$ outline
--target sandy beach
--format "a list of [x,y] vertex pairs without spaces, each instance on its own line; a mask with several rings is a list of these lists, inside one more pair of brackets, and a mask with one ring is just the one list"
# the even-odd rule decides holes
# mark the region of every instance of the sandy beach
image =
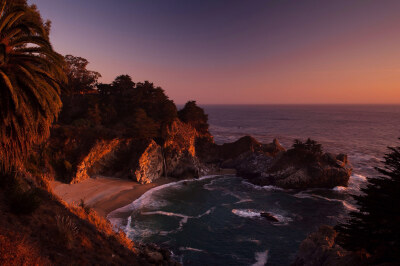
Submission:
[[54,193],[68,203],[74,203],[79,204],[82,199],[88,205],[101,215],[105,217],[112,211],[131,203],[147,191],[157,186],[172,182],[177,180],[170,178],[162,178],[153,183],[147,184],[140,184],[131,180],[98,176],[100,177],[90,178],[76,184],[67,184],[57,181],[53,181],[50,183]]
[[[98,176],[96,177],[90,178],[76,184],[66,184],[59,181],[51,181],[50,183],[54,193],[66,202],[79,204],[82,199],[86,204],[91,207],[102,216],[106,217],[111,212],[117,209],[125,206],[133,202],[146,192],[152,188],[179,180],[172,178],[161,178],[150,184],[140,184],[132,180],[115,178],[111,177]],[[221,169],[220,171],[209,173],[213,175],[235,174],[234,169]]]

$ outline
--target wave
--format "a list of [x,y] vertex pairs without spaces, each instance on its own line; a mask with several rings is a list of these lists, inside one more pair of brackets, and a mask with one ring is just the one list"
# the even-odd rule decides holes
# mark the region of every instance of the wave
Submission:
[[251,188],[258,190],[275,191],[289,191],[282,188],[270,185],[263,186],[259,186],[251,183],[247,181],[243,180],[242,183],[244,185]]
[[107,215],[107,219],[110,221],[114,228],[118,228],[123,227],[122,224],[125,219],[120,217],[127,213],[135,211],[139,209],[144,206],[153,206],[156,204],[160,205],[160,201],[156,201],[152,200],[153,194],[158,191],[170,187],[174,186],[179,185],[185,182],[189,182],[200,181],[213,178],[220,176],[221,175],[209,175],[196,179],[190,179],[182,180],[158,186],[147,191],[134,201],[132,203],[125,206],[117,209],[113,211]]
[[[172,233],[175,233],[183,229],[184,223],[185,225],[188,221],[188,219],[197,219],[209,214],[216,208],[214,207],[201,214],[196,216],[190,216],[182,214],[169,212],[161,211],[155,211],[145,212],[141,212],[141,215],[159,215],[172,216],[181,218],[178,228],[174,230],[170,231],[160,231],[160,234],[165,235]],[[130,215],[130,217],[128,219],[132,217]],[[128,224],[130,227],[129,223]]]
[[[224,177],[213,180],[212,181],[208,183],[203,185],[203,188],[210,191],[214,191],[216,190],[223,191],[221,192],[225,195],[229,195],[238,199],[240,201],[235,202],[234,204],[244,203],[245,202],[249,202],[254,201],[248,197],[240,195],[244,193],[235,193],[231,188],[224,186],[218,186],[217,183],[218,182],[229,179],[236,178],[238,177],[226,176],[228,177]],[[229,204],[221,204],[224,205],[231,205]]]
[[232,213],[241,217],[247,218],[260,217],[261,217],[261,215],[259,211],[255,211],[242,209],[232,209]]
[[314,194],[307,194],[307,191],[303,191],[293,195],[294,197],[298,198],[302,198],[302,199],[306,198],[313,199],[321,199],[332,202],[337,202],[341,203],[344,207],[346,209],[349,211],[358,211],[358,208],[350,203],[344,200],[339,199],[335,199],[329,198]]
[[261,241],[256,239],[254,239],[240,238],[235,241],[240,242],[249,242],[254,243],[258,245],[262,244],[261,243]]
[[368,183],[367,178],[366,176],[359,174],[352,174],[349,179],[349,182],[347,187],[341,186],[334,187],[332,190],[338,192],[344,192],[357,195],[361,193],[360,190],[362,188]]
[[179,250],[184,251],[189,251],[200,252],[205,252],[203,253],[207,252],[203,250],[190,247],[180,247]]
[[[266,211],[255,210],[247,209],[232,209],[232,213],[238,216],[245,218],[260,218],[264,219],[261,215],[261,213],[266,212]],[[272,222],[273,225],[288,225],[293,219],[277,212],[271,211],[267,211],[278,220],[278,222]]]
[[267,250],[263,252],[256,252],[255,254],[255,258],[256,262],[251,266],[263,266],[267,264],[268,260],[268,255],[269,251]]

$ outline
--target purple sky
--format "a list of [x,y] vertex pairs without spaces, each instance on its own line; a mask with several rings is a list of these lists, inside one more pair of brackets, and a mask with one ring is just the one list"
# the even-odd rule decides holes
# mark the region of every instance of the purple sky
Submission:
[[400,103],[400,1],[394,0],[277,1],[273,0],[254,1],[176,0],[141,1],[129,0],[28,0],[37,5],[43,17],[52,21],[51,41],[58,52],[83,57],[90,61],[89,68],[102,74],[102,82],[110,82],[119,74],[130,74],[135,81],[149,80],[165,89],[167,94],[178,104],[194,99],[203,104],[217,103],[228,104],[307,103]]

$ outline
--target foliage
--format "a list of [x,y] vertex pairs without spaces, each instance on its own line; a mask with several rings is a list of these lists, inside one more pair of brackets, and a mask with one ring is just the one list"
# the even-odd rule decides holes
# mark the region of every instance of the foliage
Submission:
[[159,126],[154,122],[154,120],[149,117],[148,116],[144,110],[140,108],[136,109],[132,116],[132,129],[131,133],[135,136],[142,139],[145,138],[152,138],[150,139],[156,138],[158,134],[158,130]]
[[303,142],[297,139],[294,140],[294,143],[292,147],[296,150],[299,150],[308,151],[314,154],[321,154],[322,152],[322,145],[318,143],[314,140],[312,140],[309,138],[305,141],[307,142]]
[[161,138],[162,127],[163,128],[177,118],[177,110],[175,104],[167,97],[162,89],[147,81],[137,83],[133,82],[130,76],[126,75],[120,75],[110,84],[97,84],[98,94],[88,94],[76,95],[72,97],[63,97],[64,106],[60,116],[60,123],[65,124],[72,125],[76,127],[96,127],[97,129],[104,128],[115,132],[115,136],[139,138],[156,139]]
[[350,220],[346,223],[340,224],[337,228],[339,232],[339,241],[346,249],[355,251],[364,250],[370,253],[375,257],[376,263],[393,262],[400,262],[400,169],[400,147],[389,147],[390,153],[385,155],[384,160],[385,166],[377,169],[382,176],[380,177],[368,178],[369,184],[361,190],[364,194],[354,197],[360,207],[359,211],[350,213]]
[[23,1],[18,4],[9,4],[2,0],[0,4],[0,89],[0,119],[2,123],[0,130],[0,168],[8,171],[26,157],[32,145],[39,143],[48,137],[50,125],[57,116],[62,104],[59,95],[61,82],[65,81],[65,76],[62,68],[63,58],[53,50],[48,38],[49,24],[43,24],[39,14],[34,7],[28,7]]
[[179,110],[178,115],[181,121],[189,124],[193,126],[197,130],[202,133],[206,133],[208,130],[209,125],[208,124],[208,115],[206,115],[203,109],[196,104],[196,101],[188,101],[185,105],[183,109]]
[[96,87],[98,80],[101,76],[99,72],[87,70],[87,65],[90,63],[84,58],[71,55],[66,55],[65,58],[66,63],[64,71],[67,75],[68,79],[68,84],[65,85],[66,92],[70,94],[83,94],[93,92],[95,92],[94,89]]

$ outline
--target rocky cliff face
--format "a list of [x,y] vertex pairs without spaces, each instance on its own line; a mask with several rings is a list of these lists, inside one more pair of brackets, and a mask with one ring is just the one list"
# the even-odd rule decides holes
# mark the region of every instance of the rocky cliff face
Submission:
[[350,175],[352,170],[347,161],[347,156],[342,154],[338,155],[319,152],[317,153],[305,150],[291,149],[287,151],[281,148],[278,141],[274,139],[274,142],[268,145],[271,151],[267,152],[264,150],[244,153],[234,159],[226,161],[222,164],[223,166],[234,167],[237,171],[239,175],[247,179],[252,183],[261,186],[272,185],[284,188],[288,188],[301,189],[317,187],[326,188],[332,188],[336,186],[347,186]]
[[115,153],[124,143],[119,139],[115,139],[111,140],[101,140],[97,142],[79,164],[77,167],[75,178],[72,179],[71,183],[77,183],[83,180],[88,178],[93,175],[100,174],[109,161],[115,158]]
[[[164,160],[161,146],[160,146],[152,140],[148,145],[140,156],[137,165],[133,174],[131,173],[131,178],[138,182],[143,184],[150,183],[162,176],[163,172]],[[133,171],[132,168],[131,172]]]
[[165,161],[165,167],[167,176],[180,178],[195,177],[206,174],[210,169],[200,161],[196,153],[196,141],[200,138],[207,139],[208,143],[213,143],[211,135],[207,134],[199,134],[193,127],[178,120],[175,120],[171,125],[167,127],[166,134],[166,139],[163,145]]
[[[200,134],[191,126],[176,119],[164,130],[165,140],[161,145],[150,139],[112,138],[103,138],[99,136],[87,136],[90,141],[85,142],[86,136],[82,135],[76,134],[58,134],[53,137],[51,144],[54,150],[61,150],[65,152],[58,154],[57,161],[54,165],[61,165],[61,172],[66,174],[61,178],[70,183],[76,183],[93,176],[100,175],[112,176],[132,179],[140,183],[150,183],[163,176],[182,178],[196,177],[206,174],[211,169],[199,159],[196,153],[196,143],[197,139],[201,138],[209,143],[213,143],[212,137],[209,133],[205,134]],[[65,168],[69,168],[67,172]]]
[[[60,159],[62,167],[69,168],[70,177],[67,182],[75,183],[96,175],[104,175],[125,178],[130,178],[140,183],[150,183],[165,175],[170,177],[183,178],[199,177],[217,168],[233,168],[237,170],[238,175],[257,185],[272,185],[287,188],[301,189],[315,187],[331,188],[337,186],[347,186],[351,171],[345,154],[336,155],[303,149],[297,149],[293,148],[286,151],[275,138],[271,144],[263,144],[250,136],[245,136],[234,142],[218,145],[213,142],[212,136],[208,133],[200,133],[190,125],[176,119],[171,124],[164,128],[163,140],[158,143],[150,139],[106,138],[95,136],[74,135],[74,139],[61,134],[57,140],[57,150],[64,150],[66,155]],[[69,158],[76,161],[72,164],[62,158]]]
[[292,266],[318,266],[322,265],[331,266],[341,265],[346,266],[360,265],[364,265],[361,259],[353,253],[345,250],[340,246],[335,243],[337,232],[330,226],[325,225],[320,227],[318,231],[310,234],[306,239],[302,241],[295,261]]

